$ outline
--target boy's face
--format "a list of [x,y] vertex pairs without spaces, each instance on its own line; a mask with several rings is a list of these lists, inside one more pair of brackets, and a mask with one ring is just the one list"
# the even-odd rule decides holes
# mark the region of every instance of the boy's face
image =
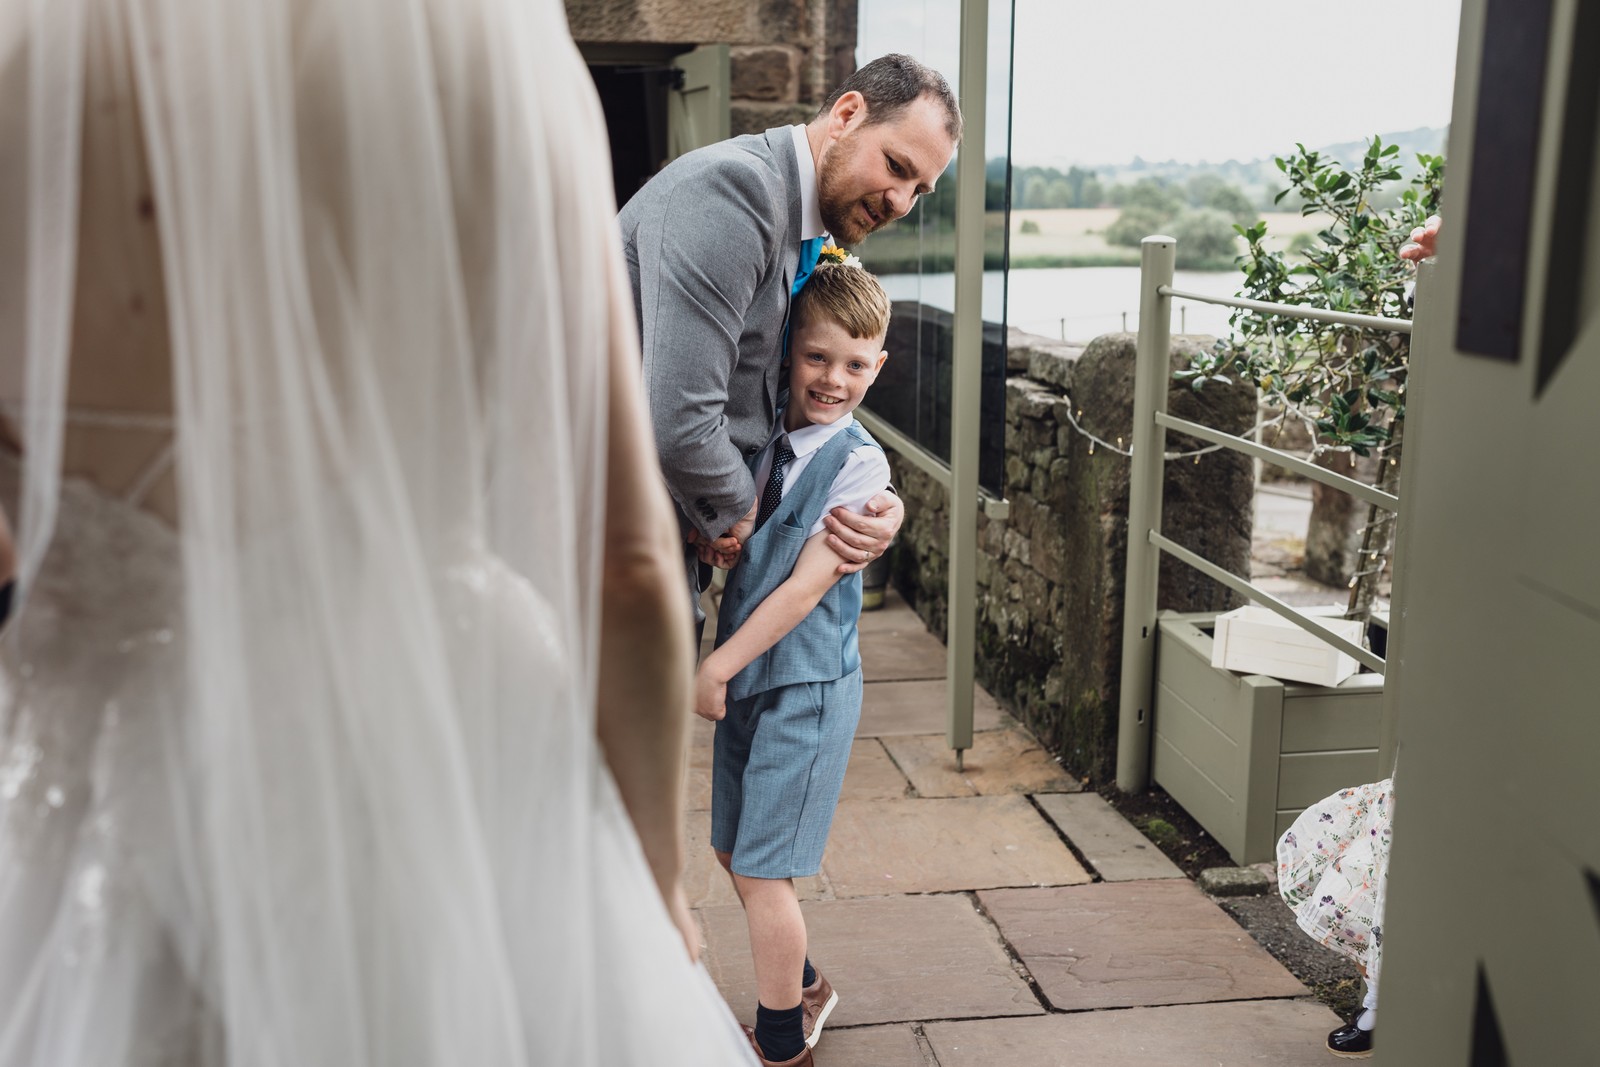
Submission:
[[854,338],[839,322],[818,315],[818,321],[797,323],[791,339],[790,395],[785,428],[792,431],[806,424],[832,424],[856,408],[875,379],[887,356],[881,347],[882,338]]

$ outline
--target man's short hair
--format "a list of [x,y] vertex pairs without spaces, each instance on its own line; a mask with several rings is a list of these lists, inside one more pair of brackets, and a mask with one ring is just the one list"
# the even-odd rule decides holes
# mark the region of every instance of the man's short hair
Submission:
[[886,335],[890,319],[891,302],[879,280],[864,268],[822,261],[817,265],[793,301],[792,316],[797,327],[824,317],[840,324],[854,339],[882,338]]
[[953,141],[960,142],[963,122],[958,103],[946,80],[939,72],[904,54],[888,54],[873,60],[847,77],[822,105],[818,116],[826,115],[845,92],[860,92],[866,103],[866,125],[875,125],[895,120],[914,100],[927,95],[943,108],[946,116],[945,129]]

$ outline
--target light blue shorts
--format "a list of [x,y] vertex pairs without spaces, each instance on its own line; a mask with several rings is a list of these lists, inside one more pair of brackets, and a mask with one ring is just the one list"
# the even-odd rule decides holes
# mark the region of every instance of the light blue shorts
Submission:
[[833,681],[788,685],[727,704],[726,717],[717,724],[714,745],[711,844],[716,851],[732,853],[732,872],[746,877],[780,879],[817,874],[841,789],[861,709],[862,681],[860,669]]

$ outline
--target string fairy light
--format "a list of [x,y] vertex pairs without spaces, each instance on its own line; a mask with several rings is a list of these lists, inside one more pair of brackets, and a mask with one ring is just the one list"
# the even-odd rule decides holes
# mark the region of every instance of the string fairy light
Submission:
[[[1068,421],[1074,431],[1088,440],[1088,454],[1093,455],[1098,447],[1129,458],[1134,454],[1131,445],[1125,446],[1125,438],[1119,434],[1113,443],[1102,438],[1085,428],[1080,421],[1083,415],[1083,409],[1074,407],[1069,394],[1065,410]],[[1193,457],[1197,464],[1200,456],[1218,451],[1227,446],[1221,444],[1213,444],[1201,448],[1180,452],[1164,452],[1163,459],[1169,461]],[[1256,424],[1251,430],[1252,434],[1282,423],[1286,413],[1281,413],[1273,418]]]

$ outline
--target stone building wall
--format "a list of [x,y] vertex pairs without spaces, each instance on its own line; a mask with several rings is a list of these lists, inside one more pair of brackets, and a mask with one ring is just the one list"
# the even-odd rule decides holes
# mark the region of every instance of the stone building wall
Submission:
[[[1083,349],[1011,331],[1005,421],[1007,521],[979,518],[977,672],[980,681],[1039,735],[1071,771],[1099,782],[1114,776],[1130,461],[1113,451],[1096,448],[1070,424],[1068,394],[1084,428],[1110,443],[1130,435],[1134,376],[1134,334],[1111,334],[1097,339]],[[1166,465],[1163,532],[1236,574],[1249,575],[1253,486],[1251,461],[1238,453],[1220,451]],[[907,517],[894,558],[893,581],[936,634],[946,631],[947,494],[929,477],[891,452],[897,486],[907,504]],[[1255,395],[1253,387],[1207,385],[1200,394],[1176,382],[1169,394],[1170,412],[1238,434],[1254,425]],[[1162,560],[1160,606],[1185,611],[1226,610],[1239,605],[1236,594],[1173,560]],[[1173,342],[1173,370],[1211,339],[1179,336]],[[1201,443],[1169,434],[1168,451],[1187,450]]]
[[731,133],[758,132],[776,125],[809,121],[830,91],[855,68],[857,0],[628,0],[565,0],[572,36],[581,45],[730,45]]

